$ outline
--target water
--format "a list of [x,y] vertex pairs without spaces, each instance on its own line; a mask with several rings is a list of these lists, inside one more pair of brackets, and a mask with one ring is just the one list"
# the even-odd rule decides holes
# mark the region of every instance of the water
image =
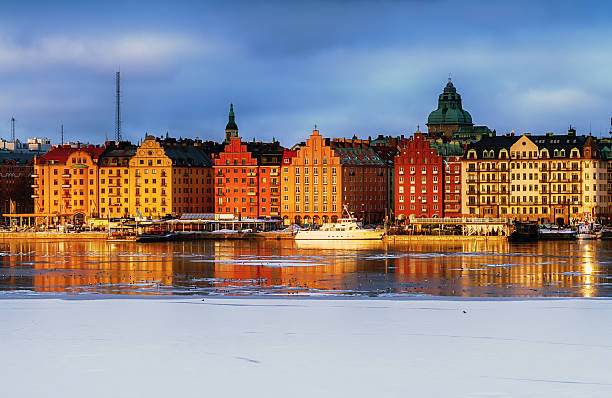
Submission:
[[137,244],[133,243],[108,243],[104,241],[78,242],[20,242],[0,244],[0,295],[57,293],[76,294],[205,295],[291,295],[402,296],[426,295],[475,297],[560,296],[612,296],[612,241],[541,242],[532,244],[513,245],[503,242],[468,242],[433,244],[366,242],[357,243],[335,242],[269,241],[214,241]]

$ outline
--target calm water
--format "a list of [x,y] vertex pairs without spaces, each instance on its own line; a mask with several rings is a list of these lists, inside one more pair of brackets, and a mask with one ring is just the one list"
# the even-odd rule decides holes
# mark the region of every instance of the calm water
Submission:
[[518,245],[478,242],[451,244],[407,244],[395,245],[381,243],[304,243],[289,241],[210,241],[138,244],[134,243],[78,242],[37,243],[32,242],[0,244],[0,294],[59,292],[71,294],[96,293],[164,295],[172,294],[227,295],[264,295],[268,294],[401,296],[414,295],[471,296],[612,296],[612,240],[585,242],[544,242]]

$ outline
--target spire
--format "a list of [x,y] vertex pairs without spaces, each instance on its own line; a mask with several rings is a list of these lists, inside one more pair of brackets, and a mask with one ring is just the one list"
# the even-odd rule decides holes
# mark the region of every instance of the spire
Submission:
[[229,112],[228,117],[228,122],[225,129],[226,137],[224,142],[229,143],[232,137],[238,137],[238,127],[235,121],[235,116],[233,107],[233,103],[231,103]]

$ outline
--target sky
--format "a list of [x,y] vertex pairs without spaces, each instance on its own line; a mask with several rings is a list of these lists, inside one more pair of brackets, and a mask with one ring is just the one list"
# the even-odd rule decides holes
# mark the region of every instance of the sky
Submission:
[[16,118],[16,137],[22,140],[32,137],[49,137],[55,145],[60,141],[60,126],[64,124],[65,140],[101,143],[115,135],[115,71],[121,70],[123,138],[136,142],[148,133],[222,141],[230,102],[234,104],[240,135],[247,140],[278,140],[287,147],[305,139],[316,124],[324,136],[339,137],[412,134],[419,124],[424,132],[428,114],[437,107],[437,99],[450,75],[475,123],[501,132],[564,133],[571,123],[579,133],[608,136],[612,114],[612,43],[611,4],[606,1],[443,1],[411,0],[229,1],[163,2],[159,1],[49,2],[4,0],[0,21],[0,138],[10,138],[10,118]]

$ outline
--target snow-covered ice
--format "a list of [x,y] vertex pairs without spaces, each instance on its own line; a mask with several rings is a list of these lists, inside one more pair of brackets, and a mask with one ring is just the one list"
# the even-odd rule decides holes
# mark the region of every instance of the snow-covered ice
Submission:
[[612,299],[473,300],[447,299],[372,300],[362,299],[209,298],[107,299],[97,300],[11,297],[0,300],[0,372],[2,397],[397,397],[612,397]]

